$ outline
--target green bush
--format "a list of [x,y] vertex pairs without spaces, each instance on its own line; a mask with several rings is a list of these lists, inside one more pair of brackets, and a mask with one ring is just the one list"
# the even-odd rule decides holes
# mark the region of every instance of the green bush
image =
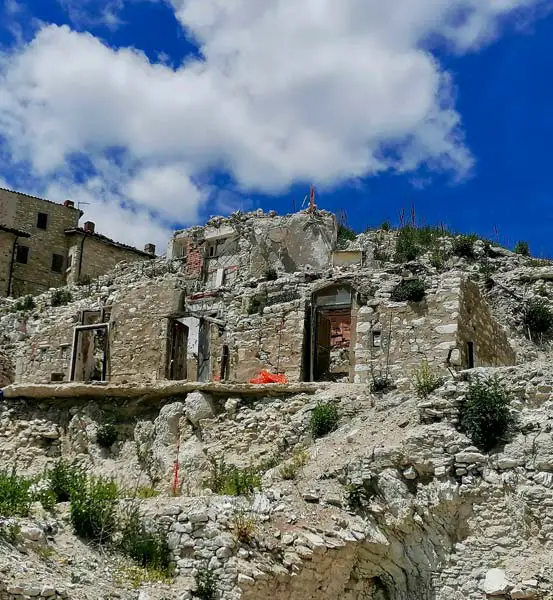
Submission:
[[115,482],[99,478],[95,479],[90,478],[86,484],[80,488],[71,490],[70,516],[75,534],[95,544],[105,544],[111,541],[116,529],[116,504],[118,497],[118,489]]
[[20,298],[10,306],[10,312],[24,311],[33,310],[36,306],[34,299],[30,294]]
[[523,241],[519,241],[515,246],[514,251],[516,253],[525,256],[530,256],[530,253],[529,246],[528,242]]
[[54,307],[65,305],[72,302],[73,298],[70,291],[62,288],[54,290],[51,297],[51,306]]
[[47,471],[45,475],[50,483],[50,490],[54,493],[57,502],[65,502],[69,501],[73,490],[82,488],[86,486],[86,475],[84,468],[75,463],[70,463],[63,460],[58,460],[51,469]]
[[419,246],[417,238],[417,230],[413,227],[407,226],[400,229],[397,236],[394,260],[399,263],[408,262],[412,261],[419,257],[422,252],[422,248]]
[[346,246],[348,242],[356,239],[357,235],[355,231],[346,225],[342,224],[338,224],[337,241],[337,246],[340,248]]
[[113,423],[108,422],[103,424],[98,427],[96,437],[98,445],[103,448],[109,448],[116,442],[118,438],[118,434],[117,429]]
[[553,331],[553,313],[546,299],[540,298],[534,298],[528,302],[524,312],[524,325],[530,338],[544,338],[549,336]]
[[412,381],[418,396],[424,398],[441,386],[443,382],[443,378],[437,375],[431,368],[427,361],[423,360],[419,368],[414,370],[412,374]]
[[124,516],[120,528],[120,540],[117,548],[125,555],[129,557],[143,567],[157,570],[168,574],[171,556],[166,534],[156,526],[151,529],[146,528],[143,517],[137,506],[133,505]]
[[19,537],[21,530],[19,523],[8,520],[0,521],[0,539],[9,544],[14,545]]
[[404,280],[395,286],[391,293],[391,300],[398,302],[404,301],[419,302],[425,297],[425,285],[422,280],[415,278],[416,279]]
[[339,418],[338,408],[335,403],[329,402],[327,403],[318,403],[313,410],[310,419],[310,427],[313,438],[320,438],[337,429]]
[[507,436],[514,426],[514,420],[509,410],[510,397],[508,392],[501,384],[497,378],[492,378],[488,380],[482,380],[477,378],[470,383],[467,395],[460,408],[459,423],[460,430],[466,434],[478,448],[485,452],[491,451],[498,443],[506,440]]
[[10,471],[0,471],[0,517],[23,516],[27,516],[32,500],[29,490],[32,483],[30,479],[24,477],[17,474],[14,468]]
[[217,593],[216,577],[214,571],[211,569],[205,567],[198,569],[195,578],[196,590],[192,592],[193,597],[197,598],[200,600],[215,600]]
[[300,448],[293,452],[293,457],[279,468],[279,473],[282,479],[287,480],[294,480],[302,467],[306,465],[309,459],[309,455],[305,449]]
[[234,465],[229,465],[225,463],[224,459],[216,460],[211,458],[211,469],[209,477],[205,480],[205,486],[217,494],[233,496],[239,496],[251,494],[257,489],[261,488],[261,475],[258,469],[252,466],[242,469]]
[[391,225],[389,221],[385,221],[380,225],[379,229],[383,231],[390,231],[391,227]]
[[453,242],[453,253],[457,256],[469,259],[475,259],[474,247],[474,243],[475,239],[474,236],[463,235],[455,238]]
[[52,510],[54,507],[57,501],[55,493],[51,490],[50,482],[46,479],[40,479],[33,482],[29,487],[28,492],[33,502],[39,502],[45,510]]

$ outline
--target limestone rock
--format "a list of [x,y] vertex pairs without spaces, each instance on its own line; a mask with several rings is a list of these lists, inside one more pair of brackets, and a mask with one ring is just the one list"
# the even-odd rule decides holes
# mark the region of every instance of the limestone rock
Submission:
[[513,587],[508,581],[504,569],[492,568],[486,572],[485,580],[482,586],[483,591],[489,596],[502,596]]
[[213,401],[211,395],[197,391],[187,395],[185,402],[185,410],[186,416],[193,425],[197,427],[201,420],[211,418],[215,415],[212,406]]

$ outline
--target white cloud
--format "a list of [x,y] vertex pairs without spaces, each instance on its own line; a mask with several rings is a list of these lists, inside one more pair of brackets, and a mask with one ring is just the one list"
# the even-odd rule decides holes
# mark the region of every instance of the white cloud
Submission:
[[[52,25],[43,27],[32,42],[3,57],[0,67],[0,130],[16,161],[29,161],[34,176],[52,184],[60,194],[60,170],[65,188],[79,189],[66,162],[75,152],[88,155],[96,171],[83,186],[84,194],[97,193],[107,209],[98,211],[99,226],[126,235],[139,229],[122,227],[121,218],[129,211],[134,224],[147,220],[141,235],[166,231],[168,221],[194,221],[211,194],[208,175],[212,169],[228,170],[240,189],[275,192],[301,180],[325,186],[388,170],[413,171],[423,163],[461,177],[472,169],[473,160],[463,141],[460,115],[456,112],[451,80],[424,45],[431,36],[441,40],[456,52],[472,51],[498,35],[503,19],[544,3],[537,0],[308,0],[275,0],[269,3],[256,0],[170,0],[180,21],[201,48],[202,60],[189,60],[176,70],[164,64],[151,64],[144,55],[133,49],[112,50],[92,36]],[[108,159],[112,148],[124,149],[124,168],[115,167]],[[99,8],[121,7],[122,0],[98,2]]]

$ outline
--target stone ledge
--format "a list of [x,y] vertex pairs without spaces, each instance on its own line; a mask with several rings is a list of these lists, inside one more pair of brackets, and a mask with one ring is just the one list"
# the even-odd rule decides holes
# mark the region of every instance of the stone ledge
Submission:
[[[314,393],[322,389],[327,389],[335,385],[345,385],[316,382],[303,382],[284,384],[260,384],[171,381],[172,382],[114,384],[110,383],[96,383],[92,384],[78,383],[48,384],[13,384],[3,388],[3,395],[5,399],[30,399],[45,400],[49,399],[94,398],[134,399],[149,400],[161,399],[197,391],[207,392],[215,396],[279,396],[303,393]],[[353,389],[367,386],[358,386],[350,384]]]

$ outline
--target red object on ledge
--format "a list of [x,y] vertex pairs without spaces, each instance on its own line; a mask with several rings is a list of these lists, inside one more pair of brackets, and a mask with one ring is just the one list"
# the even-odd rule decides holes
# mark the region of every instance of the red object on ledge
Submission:
[[261,370],[258,376],[249,380],[250,383],[255,384],[269,384],[273,383],[284,384],[288,383],[287,377],[283,374],[273,374],[265,370]]

